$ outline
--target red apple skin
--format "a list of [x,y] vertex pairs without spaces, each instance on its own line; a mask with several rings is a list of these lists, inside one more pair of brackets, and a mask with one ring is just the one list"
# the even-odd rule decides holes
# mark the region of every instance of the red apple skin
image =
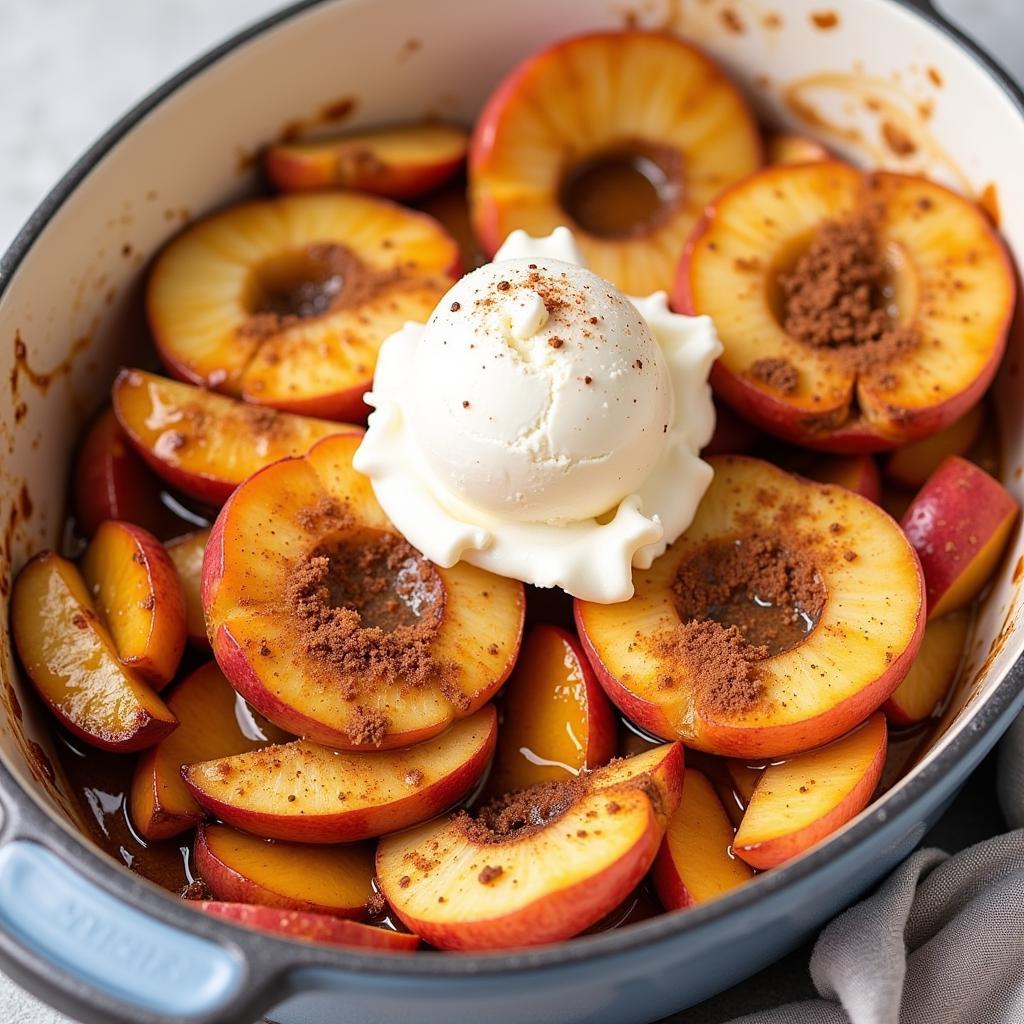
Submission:
[[90,427],[76,458],[73,489],[76,524],[83,536],[90,537],[102,522],[108,519],[118,519],[134,523],[159,536],[163,534],[171,517],[159,500],[159,483],[131,447],[109,407]]
[[[1002,358],[1004,346],[997,346],[988,363],[968,387],[945,401],[927,409],[915,411],[913,422],[899,439],[887,438],[862,420],[820,436],[803,426],[801,414],[787,404],[762,391],[727,369],[720,359],[712,368],[710,380],[714,393],[732,407],[735,412],[778,437],[804,447],[841,454],[869,454],[887,451],[938,432],[962,416],[982,398],[994,378]],[[696,223],[684,248],[679,264],[670,303],[675,312],[696,316],[690,282],[690,266],[697,241],[707,227],[715,212],[714,202]],[[1016,282],[1015,266],[1002,240],[993,233],[1009,275]],[[1015,303],[1010,301],[1001,331],[1005,338],[1011,324]],[[744,183],[740,182],[725,189],[716,203],[733,189]]]
[[[950,456],[941,463],[912,502],[901,521],[905,533],[918,554],[923,568],[929,617],[937,618],[966,606],[987,583],[1021,509],[1000,483],[975,464],[959,456]],[[985,548],[996,546],[985,558]],[[971,556],[962,561],[965,549]]]
[[241,926],[274,933],[285,937],[336,946],[363,948],[393,952],[412,952],[420,946],[419,937],[410,933],[398,932],[318,913],[290,910],[249,904],[215,901],[196,901],[188,903],[198,910]]
[[196,801],[217,818],[233,827],[268,838],[307,843],[356,842],[415,825],[453,806],[471,790],[483,776],[493,755],[497,737],[497,716],[490,705],[491,725],[489,738],[472,757],[459,765],[457,769],[425,789],[413,791],[408,797],[379,806],[307,818],[247,811],[215,799],[194,784],[183,766],[182,777]]

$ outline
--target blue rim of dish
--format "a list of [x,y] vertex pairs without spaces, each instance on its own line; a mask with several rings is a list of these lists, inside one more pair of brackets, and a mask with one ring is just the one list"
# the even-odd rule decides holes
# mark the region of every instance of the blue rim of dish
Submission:
[[[159,887],[135,874],[127,882],[124,869],[82,836],[56,821],[51,812],[17,782],[4,762],[0,760],[0,791],[27,799],[38,838],[55,848],[74,853],[76,869],[110,892],[178,927],[245,947],[254,944],[279,952],[283,966],[299,968],[335,967],[357,973],[415,977],[476,976],[559,967],[579,960],[594,960],[652,945],[723,919],[809,877],[858,844],[884,822],[907,810],[930,788],[932,778],[976,748],[1024,689],[1024,655],[1020,657],[973,716],[971,730],[961,730],[925,768],[914,773],[830,840],[790,864],[758,876],[748,884],[709,903],[678,913],[666,913],[624,928],[531,949],[455,955],[425,950],[410,958],[358,952],[286,940],[240,928],[194,913]],[[279,25],[332,0],[299,0],[228,38],[164,82],[118,120],[74,164],[38,205],[0,260],[0,296],[1,300],[19,265],[55,213],[108,152],[144,118],[184,85],[239,47]],[[895,0],[898,5],[944,34],[986,71],[1003,90],[1024,120],[1024,91],[992,56],[937,12],[928,0]]]

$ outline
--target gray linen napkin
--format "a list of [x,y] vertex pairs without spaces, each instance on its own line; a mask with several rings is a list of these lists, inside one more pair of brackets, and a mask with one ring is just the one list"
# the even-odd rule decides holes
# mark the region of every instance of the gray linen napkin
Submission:
[[820,999],[793,1003],[739,1018],[731,1024],[1022,1024],[1024,1018],[1024,716],[1005,737],[999,752],[999,797],[1006,819],[1018,830],[994,837],[951,857],[937,849],[918,850],[868,898],[839,916],[822,931],[815,945],[808,969]]

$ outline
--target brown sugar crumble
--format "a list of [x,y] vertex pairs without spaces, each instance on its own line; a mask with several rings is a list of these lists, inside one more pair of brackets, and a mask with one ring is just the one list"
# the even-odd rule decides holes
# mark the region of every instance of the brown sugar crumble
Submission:
[[[664,659],[681,664],[693,675],[699,686],[697,697],[704,706],[717,711],[741,713],[756,705],[763,695],[763,682],[760,676],[759,662],[768,655],[767,647],[749,644],[735,625],[725,626],[715,620],[689,620],[656,640],[656,653]],[[674,683],[670,678],[663,681],[663,686],[670,688]]]
[[879,210],[872,209],[845,221],[826,222],[790,272],[778,275],[778,283],[782,297],[781,325],[790,336],[815,349],[829,349],[850,371],[861,372],[886,363],[915,347],[919,339],[915,329],[896,325],[887,308],[887,268],[880,252],[878,233]]
[[187,901],[202,900],[209,900],[214,898],[211,891],[203,879],[196,879],[185,884],[181,889],[179,893],[180,898]]
[[[756,704],[764,694],[759,662],[800,642],[820,616],[826,597],[824,584],[812,560],[796,545],[790,549],[774,537],[754,532],[735,540],[707,545],[681,564],[672,586],[681,625],[655,639],[656,653],[665,661],[678,663],[698,682],[697,698],[708,707],[723,712],[743,712]],[[671,689],[675,679],[669,673],[661,684]]]
[[756,360],[750,365],[750,373],[753,378],[764,383],[785,395],[792,395],[797,391],[799,384],[799,373],[795,366],[788,360],[778,357],[764,357]]
[[487,865],[479,872],[478,881],[483,885],[489,885],[503,875],[504,871],[503,867],[499,865]]
[[386,899],[380,891],[375,888],[368,898],[365,905],[367,913],[369,917],[378,917],[386,911],[387,907]]
[[[471,814],[459,810],[452,819],[470,842],[482,845],[492,845],[522,838],[534,834],[557,820],[591,791],[591,773],[583,772],[579,776],[541,783],[494,798]],[[625,790],[638,790],[648,796],[657,814],[662,812],[662,793],[648,775],[642,774],[609,789],[609,799],[603,810],[610,816],[617,814],[623,807],[612,795],[616,792],[621,795]],[[578,838],[585,838],[588,833],[584,828],[576,831]],[[483,873],[494,870],[485,867],[480,879],[484,885]],[[596,817],[597,811],[590,811],[587,816]],[[491,875],[491,881],[499,876]]]
[[542,783],[495,798],[482,806],[474,817],[463,811],[457,814],[455,820],[470,841],[482,844],[491,844],[531,834],[560,817],[569,807],[586,793],[588,786],[586,775],[562,780]]
[[[299,648],[322,670],[325,685],[335,684],[342,699],[352,701],[396,681],[412,688],[435,682],[445,691],[454,689],[455,666],[439,661],[432,650],[444,609],[444,587],[435,569],[401,538],[383,531],[350,531],[339,540],[324,542],[292,567],[285,593],[285,605],[297,627]],[[387,730],[387,717],[381,710],[359,703],[352,710],[349,730],[354,742],[379,745]],[[308,509],[304,512],[313,519],[331,515],[332,509]]]

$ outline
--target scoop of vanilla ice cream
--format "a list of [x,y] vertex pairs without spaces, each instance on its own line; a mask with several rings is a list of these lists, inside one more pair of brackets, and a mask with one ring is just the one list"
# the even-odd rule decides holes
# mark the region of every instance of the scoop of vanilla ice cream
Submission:
[[690,524],[713,471],[698,455],[713,431],[714,413],[707,376],[722,348],[710,319],[672,313],[664,292],[632,299],[586,269],[570,230],[560,227],[542,239],[513,231],[490,264],[461,280],[441,302],[427,324],[408,323],[383,342],[368,403],[375,408],[352,464],[369,478],[382,508],[405,538],[439,566],[452,566],[463,560],[484,569],[541,586],[557,586],[588,601],[618,602],[633,595],[632,568],[647,568]]
[[643,484],[661,457],[673,417],[673,388],[663,353],[638,308],[609,283],[580,265],[537,256],[491,262],[466,276],[452,287],[425,325],[413,352],[405,413],[413,439],[444,503],[446,494],[487,517],[528,522],[560,523],[590,518],[609,511]]

